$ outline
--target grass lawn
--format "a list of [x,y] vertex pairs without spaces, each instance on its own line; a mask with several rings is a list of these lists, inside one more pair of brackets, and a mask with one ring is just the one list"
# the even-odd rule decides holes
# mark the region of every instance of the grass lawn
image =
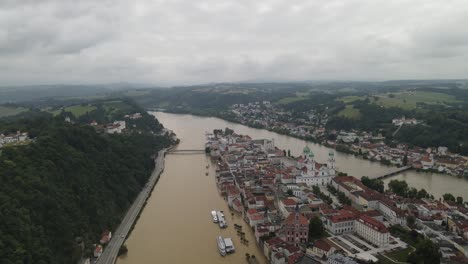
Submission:
[[[87,113],[85,112],[90,112],[96,109],[96,107],[95,106],[87,105],[75,105],[73,106],[65,107],[64,110],[66,112],[71,112],[75,117],[79,117],[85,114]],[[60,112],[63,110],[59,109],[51,112],[54,116],[60,114]]]
[[345,97],[341,97],[336,100],[338,100],[342,101],[347,104],[358,100],[365,100],[366,97],[364,96],[343,96]]
[[381,255],[377,255],[378,261],[379,264],[395,264],[395,262],[393,262]]
[[18,107],[10,107],[0,106],[0,117],[13,116],[25,111],[27,111],[27,109],[26,108]]
[[75,117],[79,117],[85,114],[87,113],[85,112],[90,112],[96,109],[96,107],[94,106],[87,106],[89,105],[84,106],[78,105],[74,105],[76,106],[72,106],[65,108],[65,110],[71,112]]
[[278,101],[279,104],[287,104],[300,101],[308,99],[305,97],[300,96],[302,97],[287,97],[283,98]]
[[414,250],[410,247],[408,247],[408,248],[393,252],[386,254],[386,256],[398,262],[406,262],[409,255]]
[[339,112],[338,115],[344,117],[351,119],[358,119],[361,117],[361,113],[360,113],[359,109],[355,109],[352,105],[346,105],[346,108]]
[[108,101],[103,103],[103,106],[107,113],[110,114],[114,113],[118,111],[127,112],[133,109],[132,108],[132,107],[126,103],[123,102],[119,100],[115,100],[113,101]]
[[410,110],[416,108],[417,103],[436,104],[447,104],[459,102],[454,96],[442,93],[432,92],[416,91],[414,92],[402,92],[390,94],[379,95],[377,100],[374,99],[373,102],[379,105],[386,107],[398,107],[403,109]]

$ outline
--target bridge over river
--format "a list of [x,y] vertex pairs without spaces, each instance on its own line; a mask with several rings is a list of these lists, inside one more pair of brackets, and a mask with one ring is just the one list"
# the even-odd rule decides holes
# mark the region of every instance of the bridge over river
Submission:
[[175,149],[167,152],[167,154],[171,154],[186,155],[191,155],[204,154],[206,153],[204,149]]
[[413,168],[410,166],[404,166],[399,168],[398,168],[392,171],[388,172],[384,174],[379,175],[371,176],[368,178],[375,179],[384,179],[400,173],[409,170]]

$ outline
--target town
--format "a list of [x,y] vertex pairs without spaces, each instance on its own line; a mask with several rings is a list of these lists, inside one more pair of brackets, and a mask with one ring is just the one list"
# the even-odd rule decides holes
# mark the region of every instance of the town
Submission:
[[[327,130],[326,127],[329,117],[325,114],[312,110],[308,111],[297,117],[291,112],[284,109],[277,104],[273,104],[267,101],[244,104],[235,104],[230,107],[229,114],[236,122],[253,127],[268,129],[275,132],[319,143],[334,148],[338,151],[356,155],[366,159],[400,167],[409,166],[415,169],[459,176],[468,176],[468,157],[455,153],[451,153],[446,146],[437,146],[426,148],[419,147],[397,142],[390,144],[385,143],[385,137],[380,133],[373,133],[365,131],[347,131]],[[423,123],[422,121],[407,117],[394,117],[392,123],[395,127],[395,135],[402,126],[410,126]]]
[[330,151],[327,160],[322,163],[315,159],[314,153],[309,146],[304,146],[302,155],[298,157],[289,157],[287,152],[276,147],[274,140],[262,139],[253,139],[246,135],[239,135],[227,127],[225,130],[217,129],[207,135],[206,150],[215,165],[218,191],[225,198],[230,208],[242,216],[254,232],[257,243],[270,263],[278,264],[291,263],[367,263],[372,262],[387,263],[410,262],[415,259],[433,258],[444,263],[465,263],[468,259],[468,204],[459,197],[455,200],[451,195],[444,195],[444,200],[434,200],[431,195],[422,190],[413,195],[406,195],[410,192],[404,180],[389,183],[389,190],[374,186],[378,180],[365,178],[361,179],[337,171],[334,150]]

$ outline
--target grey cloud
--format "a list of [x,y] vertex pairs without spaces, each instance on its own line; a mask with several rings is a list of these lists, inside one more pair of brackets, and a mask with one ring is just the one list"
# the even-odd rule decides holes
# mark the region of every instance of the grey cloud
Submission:
[[440,1],[432,0],[347,0],[311,1],[289,0],[207,0],[203,1],[163,0],[146,0],[130,1],[122,0],[84,1],[60,0],[24,1],[2,0],[0,4],[0,83],[5,84],[73,83],[100,83],[122,81],[170,85],[225,81],[266,80],[357,79],[462,78],[468,71],[468,37],[465,28],[468,23],[468,3],[463,0]]

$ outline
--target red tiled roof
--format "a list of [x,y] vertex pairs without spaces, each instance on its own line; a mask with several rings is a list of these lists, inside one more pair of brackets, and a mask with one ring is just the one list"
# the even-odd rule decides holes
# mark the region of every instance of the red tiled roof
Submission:
[[252,214],[254,215],[249,215],[249,219],[254,221],[258,221],[263,219],[264,218],[262,214]]
[[316,241],[315,240],[314,247],[315,247],[323,251],[328,252],[330,251],[332,247],[330,247],[332,246],[325,241],[326,240],[321,239]]
[[431,157],[425,156],[421,159],[421,161],[428,162],[432,162],[432,159],[429,158]]
[[288,259],[288,264],[292,264],[297,263],[301,258],[302,260],[302,258],[304,254],[303,252],[298,252],[294,253],[295,254],[289,256]]
[[283,247],[290,252],[288,253],[292,253],[295,252],[300,251],[300,248],[288,243],[289,244],[287,244]]
[[280,238],[278,237],[274,237],[264,242],[271,246],[284,243],[284,241]]
[[382,215],[379,211],[375,210],[369,210],[371,211],[366,211],[364,214],[370,217],[382,216]]
[[350,221],[354,220],[356,217],[357,216],[353,213],[349,211],[345,210],[340,210],[337,215],[332,215],[329,219],[334,223]]
[[364,223],[368,226],[382,233],[387,233],[388,231],[388,230],[383,223],[375,219],[365,215],[361,215],[358,220],[363,223]]
[[259,212],[255,209],[252,208],[247,210],[247,214],[250,215],[256,214]]
[[294,200],[287,198],[285,199],[283,199],[282,202],[285,206],[295,206],[297,204]]
[[299,221],[300,225],[307,225],[309,224],[307,218],[302,215],[299,213],[295,211],[291,213],[290,213],[288,217],[286,218],[285,223],[287,225],[295,225],[296,221],[296,213],[299,217]]

